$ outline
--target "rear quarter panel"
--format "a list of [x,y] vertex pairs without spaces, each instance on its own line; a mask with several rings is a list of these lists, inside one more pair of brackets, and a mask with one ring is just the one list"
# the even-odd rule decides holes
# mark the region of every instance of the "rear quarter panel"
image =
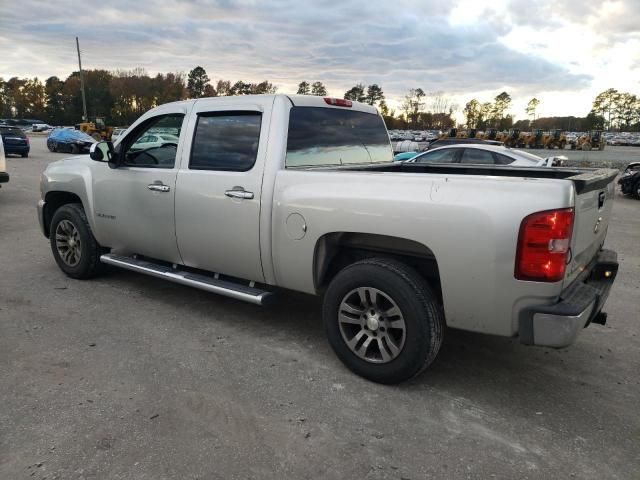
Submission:
[[[573,187],[569,181],[502,177],[399,173],[305,170],[281,170],[276,173],[272,219],[272,255],[275,283],[282,287],[314,293],[313,268],[314,251],[319,238],[331,232],[355,232],[388,235],[420,242],[434,252],[440,273],[446,321],[449,326],[473,331],[511,336],[517,332],[517,312],[528,305],[554,303],[560,292],[563,283],[546,283],[518,281],[514,279],[514,263],[520,222],[526,216],[536,211],[574,206]],[[305,236],[297,241],[287,230],[287,218],[295,212],[304,218],[307,228]]]

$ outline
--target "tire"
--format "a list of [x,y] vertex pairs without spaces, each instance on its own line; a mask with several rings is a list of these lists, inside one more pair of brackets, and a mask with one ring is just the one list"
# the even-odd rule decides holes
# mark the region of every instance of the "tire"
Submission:
[[28,155],[28,153],[22,153],[21,156],[23,158],[28,158],[29,153]]
[[562,150],[564,150],[566,146],[566,142],[565,141],[561,141],[559,145],[559,149]]
[[[415,270],[399,261],[383,258],[370,258],[351,264],[339,272],[331,282],[324,296],[323,315],[325,330],[330,344],[339,359],[353,372],[372,381],[385,384],[400,383],[416,376],[426,369],[434,360],[442,344],[444,332],[444,318],[435,296],[426,282]],[[348,342],[353,342],[353,347],[349,346]]]
[[[92,233],[84,211],[80,204],[66,204],[57,209],[54,214],[50,226],[50,244],[54,258],[59,267],[67,276],[77,279],[86,279],[93,278],[104,272],[105,266],[100,260],[100,256],[108,250],[99,245]],[[69,244],[69,240],[73,241],[71,248],[64,246]],[[76,254],[68,254],[69,250],[74,250]]]
[[73,143],[70,147],[71,151],[70,153],[75,154],[79,154],[80,152],[80,150],[78,146],[74,144]]
[[590,151],[592,148],[591,144],[587,143],[584,143],[582,146],[582,150],[585,151]]
[[638,200],[640,200],[640,179],[636,181],[632,188],[631,193],[634,198]]

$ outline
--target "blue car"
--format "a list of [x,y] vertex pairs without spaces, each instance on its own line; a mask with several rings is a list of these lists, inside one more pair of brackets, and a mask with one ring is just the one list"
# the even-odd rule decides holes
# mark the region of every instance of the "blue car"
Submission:
[[52,152],[71,153],[75,154],[84,153],[88,153],[92,144],[96,143],[96,140],[87,134],[81,131],[68,128],[57,128],[52,130],[47,139],[47,147]]
[[403,161],[408,160],[416,156],[420,152],[403,152],[396,154],[394,157],[394,161]]
[[0,133],[4,146],[4,154],[15,154],[24,157],[28,157],[30,149],[30,143],[28,138],[24,132],[20,128],[11,126],[0,126]]

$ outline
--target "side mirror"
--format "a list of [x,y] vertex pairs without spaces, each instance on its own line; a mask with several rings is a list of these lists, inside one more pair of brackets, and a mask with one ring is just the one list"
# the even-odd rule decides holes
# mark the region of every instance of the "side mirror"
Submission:
[[114,150],[112,142],[108,141],[102,141],[93,144],[90,148],[90,158],[95,161],[108,162],[111,166],[114,155]]

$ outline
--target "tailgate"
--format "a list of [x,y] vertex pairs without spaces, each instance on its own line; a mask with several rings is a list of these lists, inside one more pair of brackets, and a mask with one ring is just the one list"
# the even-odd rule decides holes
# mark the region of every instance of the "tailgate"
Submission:
[[612,169],[600,169],[583,173],[569,178],[574,184],[576,193],[575,202],[575,213],[573,233],[571,244],[571,260],[568,266],[564,282],[566,288],[584,270],[604,244],[611,212],[614,195],[614,181],[619,172]]

